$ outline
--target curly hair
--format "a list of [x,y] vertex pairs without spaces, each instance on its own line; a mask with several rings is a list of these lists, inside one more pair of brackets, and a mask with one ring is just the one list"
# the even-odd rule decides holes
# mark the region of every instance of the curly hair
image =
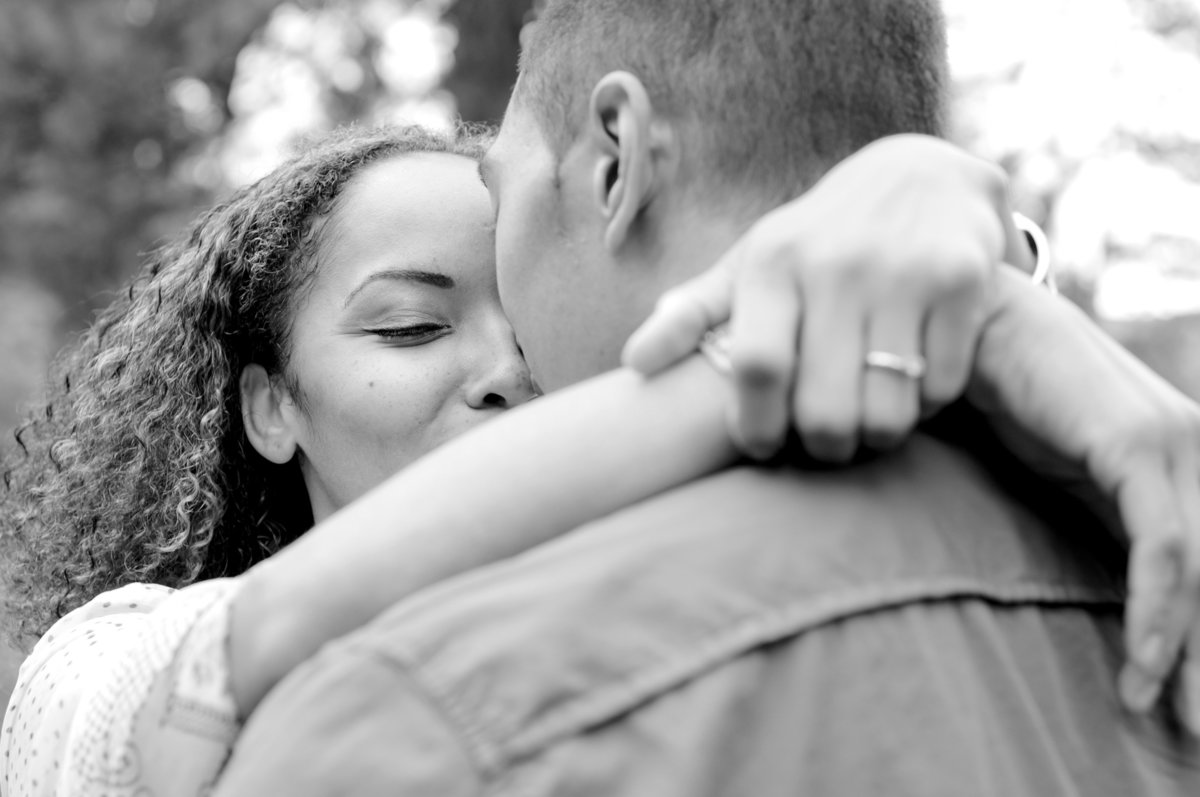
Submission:
[[52,365],[46,398],[15,433],[17,443],[3,469],[4,500],[0,502],[0,535],[12,638],[40,635],[60,616],[104,591],[136,580],[178,587],[203,579],[241,573],[306,531],[314,522],[297,462],[281,466],[268,463],[248,444],[242,422],[239,383],[242,367],[255,362],[286,379],[292,310],[317,269],[318,220],[331,213],[345,184],[367,164],[407,152],[442,152],[480,158],[485,132],[465,129],[444,135],[413,127],[373,128],[349,127],[315,143],[272,173],[201,215],[185,234],[150,255],[138,277]]

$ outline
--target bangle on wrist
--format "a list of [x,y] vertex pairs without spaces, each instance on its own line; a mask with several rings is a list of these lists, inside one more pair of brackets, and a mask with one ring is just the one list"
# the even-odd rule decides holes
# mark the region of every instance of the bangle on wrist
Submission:
[[1043,286],[1054,295],[1058,293],[1050,251],[1049,242],[1043,230],[1028,217],[1015,211],[1012,215],[1015,228],[1024,235],[1025,239],[1035,256],[1035,267],[1031,280],[1034,285]]

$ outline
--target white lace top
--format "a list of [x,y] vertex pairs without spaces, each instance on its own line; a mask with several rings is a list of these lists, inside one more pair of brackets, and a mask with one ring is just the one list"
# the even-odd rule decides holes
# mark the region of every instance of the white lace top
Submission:
[[103,594],[59,620],[38,643],[22,666],[5,716],[0,741],[0,793],[6,797],[191,797],[210,793],[240,728],[230,685],[227,647],[230,606],[238,581],[217,578],[177,591],[151,584],[133,584]]

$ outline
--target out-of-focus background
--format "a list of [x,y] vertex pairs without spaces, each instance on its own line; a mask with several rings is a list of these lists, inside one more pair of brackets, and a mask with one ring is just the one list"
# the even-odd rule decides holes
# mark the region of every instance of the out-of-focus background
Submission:
[[[0,430],[6,439],[28,401],[38,393],[49,357],[86,323],[139,264],[139,257],[216,197],[265,173],[286,154],[297,138],[350,121],[399,120],[446,126],[455,118],[498,121],[514,77],[519,32],[536,0],[6,0],[0,4]],[[1043,224],[1052,241],[1063,289],[1148,362],[1193,395],[1200,396],[1200,0],[946,0],[955,88],[953,137],[973,152],[1001,163],[1012,176],[1016,207]],[[7,692],[0,660],[0,697]]]

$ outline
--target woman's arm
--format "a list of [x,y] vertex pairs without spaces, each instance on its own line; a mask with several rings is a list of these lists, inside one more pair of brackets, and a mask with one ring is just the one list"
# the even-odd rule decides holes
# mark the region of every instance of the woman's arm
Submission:
[[967,396],[1009,448],[1032,469],[1050,479],[1089,483],[1106,514],[1117,514],[1131,546],[1125,628],[1127,660],[1120,682],[1122,699],[1132,711],[1149,711],[1172,673],[1180,672],[1174,693],[1181,718],[1194,733],[1200,733],[1200,607],[1200,407],[1106,335],[1077,306],[1030,285],[1023,275],[1002,271],[995,302],[983,332]]
[[424,587],[454,575],[514,555],[563,532],[733,462],[737,455],[723,423],[730,394],[719,375],[702,359],[694,357],[651,381],[629,371],[615,371],[534,401],[444,445],[322,523],[280,553],[246,573],[233,607],[230,641],[233,692],[243,716],[248,715],[274,683],[325,643],[362,625],[388,607]]

